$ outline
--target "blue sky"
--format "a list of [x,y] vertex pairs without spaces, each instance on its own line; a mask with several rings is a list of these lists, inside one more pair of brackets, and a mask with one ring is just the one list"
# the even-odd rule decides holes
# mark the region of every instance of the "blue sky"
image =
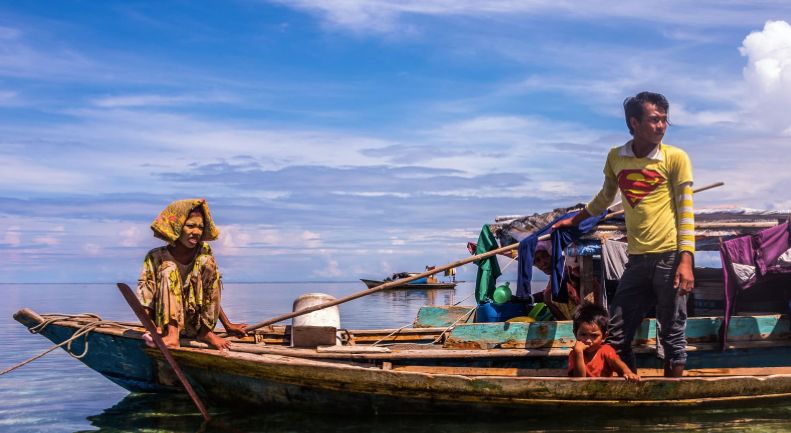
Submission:
[[383,1],[295,1],[153,2],[124,1],[0,2],[0,282],[83,282],[134,281],[146,250],[158,245],[147,225],[171,199],[206,197],[223,235],[214,245],[226,281],[349,280],[453,262],[466,256],[465,242],[475,240],[482,225],[498,215],[529,214],[588,200],[600,188],[605,151],[628,140],[620,105],[625,97],[643,90],[659,91],[671,100],[671,127],[664,141],[687,149],[693,161],[698,186],[722,180],[727,186],[701,194],[695,206],[791,209],[791,141],[791,3],[784,1],[670,1],[661,3],[592,1]]

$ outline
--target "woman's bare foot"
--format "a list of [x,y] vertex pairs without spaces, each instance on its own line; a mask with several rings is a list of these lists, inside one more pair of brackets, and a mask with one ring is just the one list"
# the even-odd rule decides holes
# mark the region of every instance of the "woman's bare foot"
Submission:
[[165,333],[162,335],[162,339],[165,345],[170,348],[176,348],[180,346],[179,338],[180,332],[179,327],[169,323],[166,327]]
[[178,332],[174,333],[168,333],[161,337],[165,345],[170,348],[176,348],[180,346],[179,337],[179,336]]
[[230,348],[230,343],[226,340],[218,336],[214,333],[210,331],[204,332],[198,332],[198,339],[204,342],[222,352],[227,352]]
[[142,338],[147,347],[153,348],[156,348],[156,345],[153,339],[153,338],[149,332],[145,332],[142,336]]
[[[179,336],[179,332],[178,327],[172,326],[168,326],[167,330],[165,334],[163,334],[161,328],[157,326],[156,331],[167,347],[179,347],[180,344],[178,336]],[[154,337],[147,330],[142,336],[143,341],[148,347],[155,348],[157,347],[154,341]]]

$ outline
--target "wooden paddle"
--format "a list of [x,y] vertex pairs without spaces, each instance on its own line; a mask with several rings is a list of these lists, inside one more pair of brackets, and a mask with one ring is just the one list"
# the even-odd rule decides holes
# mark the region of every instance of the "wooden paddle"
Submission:
[[[437,267],[431,270],[415,275],[401,279],[385,283],[375,287],[340,298],[336,300],[302,309],[298,311],[280,315],[271,319],[248,326],[246,329],[250,331],[282,321],[326,308],[337,305],[387,289],[403,285],[412,281],[433,275],[446,270],[460,266],[506,252],[517,249],[520,243],[515,243],[488,252],[473,256],[442,266]],[[724,185],[722,182],[717,182],[692,191],[696,193]],[[602,220],[606,220],[623,214],[623,210],[619,211],[613,212],[605,216]],[[538,240],[545,240],[551,238],[549,233],[538,238]]]
[[197,407],[206,422],[212,420],[206,409],[198,396],[193,389],[157,331],[155,326],[136,297],[133,293],[131,288],[126,283],[118,283],[117,285],[124,298],[144,327],[150,334],[156,346],[161,352],[172,369]]

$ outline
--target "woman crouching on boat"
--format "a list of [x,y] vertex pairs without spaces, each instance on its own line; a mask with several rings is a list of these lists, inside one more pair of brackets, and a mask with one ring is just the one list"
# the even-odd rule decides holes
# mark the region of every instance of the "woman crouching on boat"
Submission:
[[[168,245],[153,249],[146,255],[138,283],[137,294],[140,301],[159,330],[166,345],[176,348],[179,344],[179,337],[196,338],[222,351],[229,349],[230,345],[228,341],[216,335],[213,331],[219,318],[228,333],[242,336],[246,333],[245,324],[234,324],[229,321],[220,306],[222,286],[221,277],[210,247],[207,242],[217,239],[219,232],[213,221],[205,199],[188,199],[173,201],[157,216],[151,226],[155,237],[167,241]],[[145,341],[152,346],[150,335]]]

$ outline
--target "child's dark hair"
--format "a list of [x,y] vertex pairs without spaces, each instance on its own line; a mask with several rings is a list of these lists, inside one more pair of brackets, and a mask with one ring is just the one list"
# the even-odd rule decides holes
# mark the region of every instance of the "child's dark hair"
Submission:
[[573,317],[573,331],[575,336],[581,323],[595,323],[603,332],[607,331],[609,323],[609,316],[607,311],[604,307],[591,303],[584,303],[575,310]]

